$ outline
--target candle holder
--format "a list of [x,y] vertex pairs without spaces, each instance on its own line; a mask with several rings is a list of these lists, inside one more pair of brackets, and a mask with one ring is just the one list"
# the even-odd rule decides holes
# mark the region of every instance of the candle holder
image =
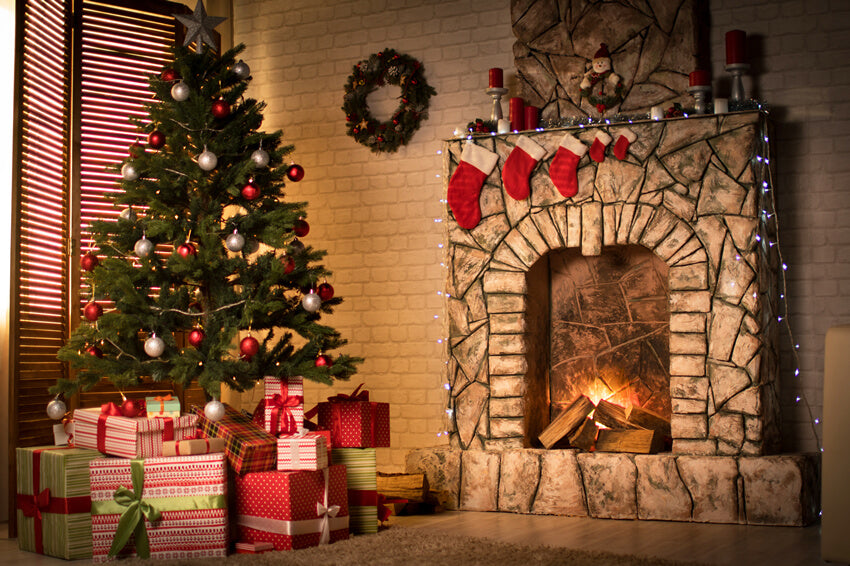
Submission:
[[497,122],[503,118],[501,103],[501,98],[508,92],[507,88],[490,87],[485,91],[493,100],[493,105],[491,113],[491,121]]
[[744,90],[742,80],[742,75],[748,71],[751,66],[747,63],[734,63],[732,64],[727,64],[725,68],[732,76],[731,86],[730,101],[734,103],[741,103],[744,99]]
[[688,87],[688,91],[692,95],[696,102],[695,107],[696,114],[704,114],[708,113],[708,108],[707,95],[711,90],[711,86],[707,85],[697,85]]

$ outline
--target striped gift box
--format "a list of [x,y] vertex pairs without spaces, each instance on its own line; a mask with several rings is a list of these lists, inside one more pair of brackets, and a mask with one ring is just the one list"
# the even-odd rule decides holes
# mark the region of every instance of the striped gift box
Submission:
[[[140,459],[111,458],[94,460],[90,463],[93,562],[103,562],[111,559],[110,552],[119,529],[129,528],[134,534],[123,548],[115,548],[114,555],[119,557],[134,556],[146,557],[143,547],[139,548],[139,529],[144,529],[149,543],[149,557],[159,559],[179,559],[213,557],[225,557],[228,544],[227,472],[224,453],[180,457]],[[135,513],[140,522],[119,526],[119,522],[128,514],[132,517],[135,502],[141,505],[145,504],[160,514],[158,520],[151,521],[136,507]],[[136,493],[140,483],[142,495]]]
[[221,420],[213,422],[205,417],[203,407],[193,407],[194,412],[198,415],[198,426],[209,438],[223,438],[225,442],[225,453],[232,469],[239,474],[265,471],[275,469],[276,465],[277,449],[276,438],[252,421],[251,417],[244,414],[225,404],[225,415]]
[[320,433],[306,432],[302,434],[279,436],[277,440],[277,469],[282,471],[301,470],[318,470],[328,467],[328,449],[326,437]]
[[39,447],[17,448],[17,509],[18,545],[21,550],[72,560],[92,557],[91,518],[90,514],[91,502],[89,483],[89,462],[104,456],[95,450],[50,446]]
[[264,379],[264,427],[266,431],[276,436],[280,434],[295,434],[303,425],[304,418],[303,397],[303,379],[300,375],[281,378],[266,375]]
[[332,448],[332,458],[335,463],[345,465],[347,472],[348,499],[350,519],[350,530],[352,534],[363,534],[378,533],[377,486],[376,455],[375,448]]
[[106,454],[127,458],[144,458],[161,456],[163,442],[169,440],[181,440],[195,434],[197,416],[185,414],[176,419],[168,418],[158,418],[111,416],[102,414],[100,408],[75,409],[74,416],[74,442],[77,447],[94,449]]

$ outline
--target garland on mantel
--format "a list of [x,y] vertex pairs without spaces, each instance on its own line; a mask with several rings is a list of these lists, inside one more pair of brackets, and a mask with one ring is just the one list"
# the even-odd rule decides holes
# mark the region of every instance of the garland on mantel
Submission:
[[[429,98],[437,93],[428,85],[423,75],[423,65],[415,59],[388,48],[356,64],[346,83],[343,108],[346,115],[347,134],[374,152],[394,152],[402,145],[407,144],[413,134],[420,126],[421,121],[428,117]],[[367,96],[378,88],[387,84],[399,86],[401,90],[400,103],[388,121],[380,122],[371,115],[367,102]]]

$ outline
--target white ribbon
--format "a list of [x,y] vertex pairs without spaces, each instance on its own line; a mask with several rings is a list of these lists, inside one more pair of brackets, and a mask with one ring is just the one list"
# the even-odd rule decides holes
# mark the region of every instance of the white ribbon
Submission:
[[340,505],[334,505],[329,508],[323,505],[319,502],[317,502],[317,513],[321,520],[321,535],[319,544],[328,544],[330,541],[330,520],[336,517],[340,509]]

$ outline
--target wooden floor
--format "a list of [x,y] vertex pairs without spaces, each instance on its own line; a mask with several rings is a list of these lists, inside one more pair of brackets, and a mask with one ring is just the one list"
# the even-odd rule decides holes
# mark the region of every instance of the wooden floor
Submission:
[[[828,564],[820,560],[820,531],[817,525],[805,528],[738,526],[646,521],[625,521],[562,517],[470,512],[445,512],[437,514],[391,518],[390,525],[426,529],[431,532],[471,536],[529,545],[544,545],[682,560],[694,560],[720,566],[814,566]],[[18,550],[16,540],[5,538],[6,525],[0,526],[0,565],[55,566],[69,563],[63,560],[40,556]],[[73,562],[91,564],[90,560]]]

